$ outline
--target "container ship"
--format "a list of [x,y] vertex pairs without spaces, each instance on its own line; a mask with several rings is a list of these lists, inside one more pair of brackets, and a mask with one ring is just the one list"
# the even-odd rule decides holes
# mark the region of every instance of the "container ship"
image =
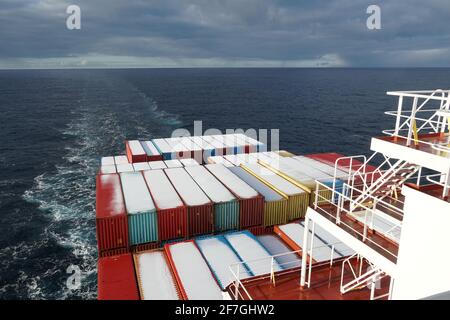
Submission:
[[98,246],[98,299],[157,300],[201,300],[332,299],[345,300],[434,299],[450,290],[450,249],[450,200],[450,90],[387,92],[397,98],[398,105],[386,114],[393,117],[393,129],[386,129],[370,143],[371,155],[345,155],[334,153],[298,155],[282,150],[269,150],[267,145],[244,134],[232,134],[165,138],[125,141],[125,155],[103,157],[96,181],[96,219]]

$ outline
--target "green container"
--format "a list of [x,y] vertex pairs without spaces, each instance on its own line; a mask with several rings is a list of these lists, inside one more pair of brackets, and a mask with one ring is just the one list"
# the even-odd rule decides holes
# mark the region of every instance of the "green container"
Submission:
[[214,203],[214,221],[215,231],[218,232],[229,230],[233,230],[238,229],[239,225],[239,202],[236,200],[220,203]]
[[264,227],[288,223],[288,203],[287,199],[283,198],[282,200],[274,201],[269,201],[265,202],[263,223]]
[[139,213],[128,214],[129,236],[131,245],[141,244],[158,241],[158,232],[157,213],[155,209],[154,211]]

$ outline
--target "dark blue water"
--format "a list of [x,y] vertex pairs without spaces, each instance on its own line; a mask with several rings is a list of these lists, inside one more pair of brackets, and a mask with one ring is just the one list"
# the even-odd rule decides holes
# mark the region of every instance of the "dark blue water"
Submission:
[[[395,100],[385,95],[386,90],[404,90],[450,88],[450,69],[369,70],[357,69],[154,69],[142,70],[0,71],[0,277],[0,298],[41,299],[96,298],[96,262],[97,258],[94,215],[95,199],[95,173],[101,156],[122,153],[124,139],[144,139],[170,135],[175,128],[182,127],[192,130],[194,120],[202,120],[204,129],[213,127],[223,130],[229,128],[280,128],[281,147],[295,153],[304,153],[334,151],[349,154],[369,152],[370,137],[393,125],[393,120],[383,115],[383,111],[395,109]],[[69,290],[66,285],[68,265],[78,265],[84,274],[79,290]]]

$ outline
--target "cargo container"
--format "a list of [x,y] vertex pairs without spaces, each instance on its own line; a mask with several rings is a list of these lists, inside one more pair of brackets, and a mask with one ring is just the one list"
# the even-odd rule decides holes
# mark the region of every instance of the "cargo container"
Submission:
[[214,204],[214,231],[219,232],[236,229],[239,227],[239,203],[230,191],[226,188],[203,166],[195,166],[193,167],[186,167],[185,169],[193,179]]
[[181,295],[184,300],[223,300],[224,296],[217,282],[199,250],[193,240],[172,244],[167,244],[164,248],[170,264],[175,276]]
[[192,158],[191,157],[191,151],[186,148],[182,143],[180,138],[166,138],[165,140],[171,147],[173,151],[172,159]]
[[[224,291],[233,280],[229,268],[230,265],[242,262],[225,238],[221,235],[217,236],[197,238],[195,241],[202,254],[220,286]],[[251,276],[249,272],[243,268],[240,271],[240,280],[245,279]]]
[[165,164],[167,168],[179,168],[183,167],[183,164],[179,161],[181,160],[175,159],[171,160],[168,160],[164,161]]
[[241,154],[246,153],[246,149],[250,150],[248,149],[249,145],[244,141],[243,141],[237,136],[233,134],[227,134],[222,136],[224,138],[226,143],[234,147],[234,153],[237,154]]
[[96,225],[97,239],[99,252],[120,248],[129,248],[128,233],[128,225],[125,204],[122,193],[120,179],[118,174],[110,174],[106,175],[97,175],[96,180]]
[[106,157],[102,157],[101,160],[101,166],[104,166],[115,165],[115,161],[113,156],[110,156]]
[[121,181],[128,217],[129,232],[130,244],[133,245],[159,241],[158,240],[158,229],[156,209],[149,191],[143,176],[141,172],[135,172],[131,173],[124,173],[120,174]]
[[201,164],[194,159],[180,159],[180,161],[184,167],[197,166]]
[[163,158],[163,160],[171,160],[173,157],[173,149],[164,139],[158,138],[160,139],[152,139],[151,141]]
[[175,279],[167,262],[163,251],[151,251],[137,254],[133,256],[140,296],[142,300],[179,300],[179,294]]
[[262,225],[266,227],[271,226],[278,224],[285,224],[288,220],[288,198],[284,196],[272,189],[257,178],[242,168],[240,167],[229,168],[229,170],[241,179],[255,190],[262,195],[264,203],[262,214]]
[[147,155],[143,148],[141,144],[138,140],[128,140],[130,141],[126,141],[126,153],[128,160],[129,163],[146,162],[147,160]]
[[131,254],[125,254],[109,257],[103,257],[98,260],[98,300],[139,300],[139,295],[132,258]]
[[158,220],[158,224],[159,240],[162,241],[187,237],[187,209],[184,205],[180,197],[165,174],[162,170],[150,170],[143,173],[146,182],[155,204],[157,210]]
[[151,141],[142,141],[140,142],[147,156],[147,160],[145,160],[149,162],[152,161],[158,161],[163,160],[163,157],[155,146]]
[[[303,248],[303,240],[305,231],[304,226],[298,223],[292,223],[284,225],[276,226],[274,230],[276,234],[282,238],[284,242],[288,244],[293,250],[302,252]],[[336,259],[342,257],[334,251],[324,242],[315,234],[314,239],[312,242],[313,250],[312,258],[313,262],[322,262],[331,260],[331,258]],[[310,257],[308,254],[308,264]],[[308,251],[311,248],[307,248]]]
[[[198,162],[202,163],[203,159],[203,149],[195,143],[188,137],[182,137],[180,140],[183,145],[190,153],[190,158],[194,159]],[[188,158],[183,158],[186,159],[190,159]]]
[[271,261],[271,255],[257,239],[257,238],[248,231],[241,231],[239,232],[229,233],[224,235],[225,238],[245,265],[252,276],[258,276],[271,273],[273,271],[275,272],[283,270],[275,259],[272,268]]
[[279,237],[274,234],[266,234],[264,235],[257,236],[258,241],[263,245],[272,256],[276,256],[275,258],[279,264],[284,269],[296,268],[301,267],[301,259],[299,255],[295,253],[292,253],[292,249],[287,246]]
[[120,156],[115,156],[114,159],[116,165],[125,164],[129,164],[127,156],[123,155],[118,155]]
[[153,170],[158,169],[163,169],[167,168],[167,166],[164,161],[151,161],[153,162],[148,162],[149,167]]
[[117,173],[116,165],[112,164],[114,165],[102,165],[100,168],[99,173],[102,174],[110,174]]
[[264,198],[253,188],[246,183],[231,171],[221,164],[210,164],[205,166],[218,180],[230,190],[239,201],[239,224],[240,228],[246,228],[252,226],[260,225],[263,223],[264,203]]
[[214,156],[212,157],[208,157],[208,158],[207,162],[210,164],[222,164],[227,167],[231,167],[235,165],[233,164],[227,160],[222,156]]
[[123,163],[125,164],[120,164],[116,165],[116,166],[117,173],[123,173],[130,172],[134,172],[134,168],[132,164],[128,163]]
[[100,251],[98,251],[98,256],[101,257],[109,257],[124,254],[126,254],[130,252],[130,249],[128,248],[117,248],[113,249]]
[[169,179],[176,190],[187,207],[188,217],[188,235],[192,236],[201,234],[212,233],[214,229],[213,212],[213,204],[197,184],[185,170],[184,168],[169,168],[164,170]]
[[243,153],[249,153],[256,152],[257,147],[249,143],[250,142],[246,139],[245,135],[235,134],[231,134],[228,136],[232,136],[236,140],[239,145],[243,146]]
[[[279,158],[269,163],[269,164],[263,161],[260,163],[285,179],[306,191],[310,196],[309,204],[313,204],[315,200],[316,186],[316,179],[321,180],[321,182],[328,186],[332,186],[333,180],[326,174],[318,170],[303,165],[293,158]],[[323,189],[319,189],[319,194],[318,203],[329,200],[332,196],[332,190],[321,188]],[[336,180],[336,185],[338,188],[342,188],[342,181]]]
[[138,163],[134,163],[133,165],[134,171],[141,171],[150,170],[150,167],[148,163],[146,162],[140,162]]
[[288,199],[288,220],[295,220],[304,217],[309,203],[309,193],[263,166],[257,163],[258,164],[248,164],[242,165],[243,168],[267,185]]
[[226,145],[222,142],[219,141],[211,136],[201,136],[201,137],[204,141],[208,143],[214,147],[214,154],[215,156],[219,156],[226,155],[228,150]]
[[279,156],[286,157],[293,157],[296,155],[292,153],[285,150],[281,150],[276,152]]
[[263,143],[252,138],[246,135],[237,133],[238,134],[235,134],[237,137],[243,140],[247,143],[252,146],[251,149],[251,150],[255,150],[252,152],[263,152],[267,151],[267,146]]
[[256,163],[257,161],[253,158],[251,158],[250,154],[239,154],[235,155],[227,155],[223,156],[224,158],[225,159],[231,163],[236,166],[238,166],[243,163]]
[[200,136],[193,136],[187,138],[190,140],[202,149],[202,157],[203,158],[199,159],[194,158],[201,164],[205,163],[207,158],[211,156],[215,156],[216,155],[214,146],[212,145],[206,141]]

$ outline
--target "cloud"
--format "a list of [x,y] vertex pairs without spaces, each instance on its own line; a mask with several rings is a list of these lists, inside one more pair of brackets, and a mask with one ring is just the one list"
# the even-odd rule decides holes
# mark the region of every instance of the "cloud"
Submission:
[[[374,1],[360,0],[319,0],[315,1],[293,0],[116,0],[76,1],[54,0],[3,0],[0,6],[0,68],[59,67],[129,67],[250,66],[291,66],[330,67],[353,66],[357,67],[410,66],[450,66],[450,29],[448,23],[450,16],[450,2],[446,0],[430,0],[425,3],[418,0],[378,1],[382,16],[382,29],[375,31],[366,29],[367,8]],[[71,3],[81,6],[81,30],[66,30],[66,9]]]

